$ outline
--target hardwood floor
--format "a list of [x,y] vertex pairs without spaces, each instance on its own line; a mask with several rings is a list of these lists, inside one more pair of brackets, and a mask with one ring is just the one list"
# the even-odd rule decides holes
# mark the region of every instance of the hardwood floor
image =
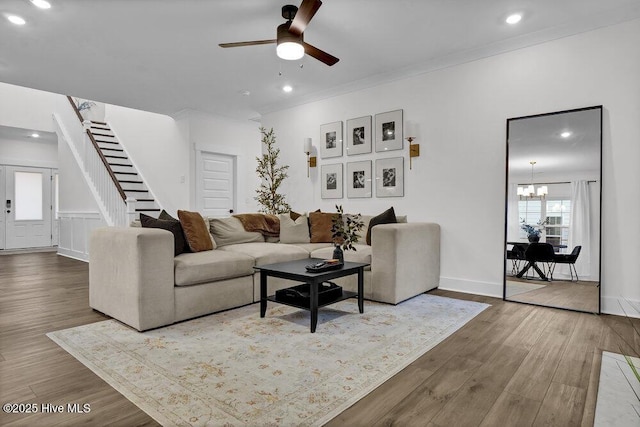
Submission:
[[[529,425],[590,426],[593,422],[602,350],[632,354],[640,353],[640,338],[625,318],[605,315],[599,316],[505,302],[499,299],[435,290],[433,294],[488,303],[492,306],[429,352],[330,422],[329,426],[399,425],[404,426],[525,426]],[[83,414],[0,414],[0,425],[14,426],[84,425],[149,426],[158,424],[44,335],[48,332],[98,321],[106,318],[88,307],[88,264],[49,253],[0,256],[0,395],[2,403],[28,403],[65,405],[69,403],[90,403],[91,412]],[[640,329],[640,321],[634,319],[635,328]]]
[[599,282],[593,282],[583,281],[575,282],[564,280],[555,280],[548,282],[534,280],[518,279],[507,275],[507,287],[508,291],[511,283],[528,283],[536,285],[545,285],[542,288],[523,293],[521,293],[508,297],[509,300],[542,305],[553,307],[566,308],[588,312],[598,313],[599,289]]

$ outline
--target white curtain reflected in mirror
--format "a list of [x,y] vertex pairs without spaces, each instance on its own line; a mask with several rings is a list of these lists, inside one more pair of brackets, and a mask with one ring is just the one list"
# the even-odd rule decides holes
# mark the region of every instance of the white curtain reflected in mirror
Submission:
[[507,168],[505,266],[504,299],[512,301],[596,313],[600,313],[600,267],[602,106],[507,119]]

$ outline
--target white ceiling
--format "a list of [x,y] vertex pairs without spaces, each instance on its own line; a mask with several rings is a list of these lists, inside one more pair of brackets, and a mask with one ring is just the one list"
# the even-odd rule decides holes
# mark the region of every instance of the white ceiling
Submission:
[[[329,67],[309,57],[294,62],[278,60],[274,45],[221,49],[217,43],[275,38],[276,27],[284,21],[279,11],[287,0],[49,0],[53,7],[48,10],[38,9],[27,0],[1,0],[0,15],[15,13],[26,19],[27,25],[18,27],[0,18],[0,81],[165,114],[191,109],[242,119],[256,118],[261,114],[404,77],[640,17],[640,0],[326,0],[305,31],[305,41],[340,58],[336,65]],[[511,12],[522,12],[525,16],[519,25],[509,26],[503,20]],[[295,90],[287,95],[280,90],[286,82]]]

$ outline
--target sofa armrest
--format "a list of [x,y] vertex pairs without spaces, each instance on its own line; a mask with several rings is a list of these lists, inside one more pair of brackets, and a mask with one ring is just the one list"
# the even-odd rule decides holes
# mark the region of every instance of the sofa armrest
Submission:
[[174,269],[174,246],[172,233],[166,230],[149,228],[127,227],[129,228],[107,227],[94,230],[90,237],[89,256],[89,302],[91,307],[141,331],[173,323],[175,318]]
[[397,224],[381,224],[374,227],[371,234],[372,258],[371,266],[372,276],[372,300],[395,304],[439,286],[440,268],[440,225],[433,223],[399,223]]

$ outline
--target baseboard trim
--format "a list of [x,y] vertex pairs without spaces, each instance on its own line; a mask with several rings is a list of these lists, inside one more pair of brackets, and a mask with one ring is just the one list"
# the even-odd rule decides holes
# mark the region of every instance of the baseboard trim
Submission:
[[440,283],[438,289],[458,292],[499,298],[503,297],[503,283],[495,283],[447,277],[440,277]]
[[616,315],[625,317],[640,318],[640,301],[621,297],[602,296],[601,301],[601,312],[604,314]]
[[84,253],[78,252],[63,248],[58,248],[58,250],[57,254],[65,257],[75,259],[80,261],[89,262],[89,257],[88,253]]

